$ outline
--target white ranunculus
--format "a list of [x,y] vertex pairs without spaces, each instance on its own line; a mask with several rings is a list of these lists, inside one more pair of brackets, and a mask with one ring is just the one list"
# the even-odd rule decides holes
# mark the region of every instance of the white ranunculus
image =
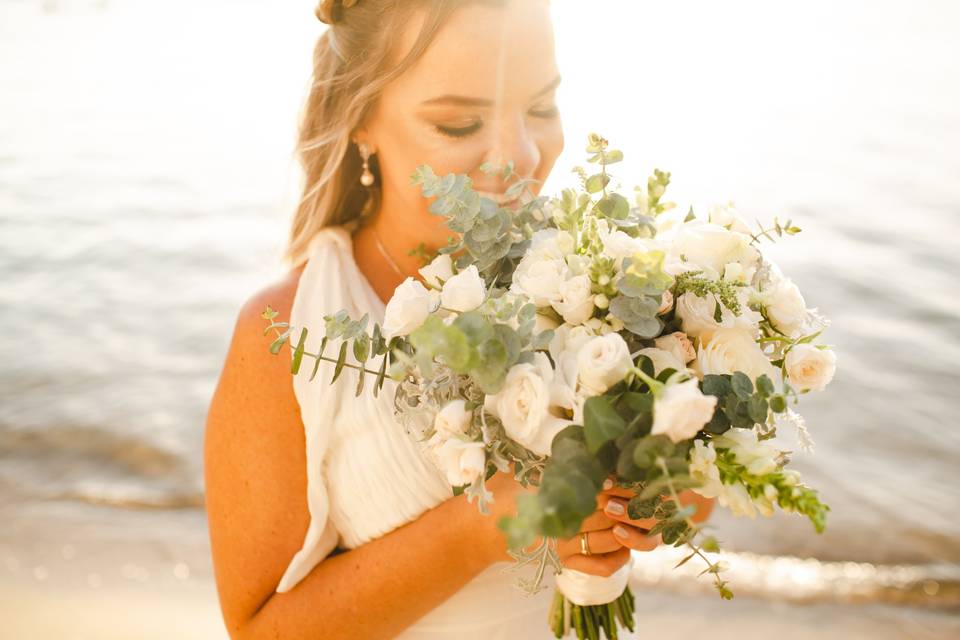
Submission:
[[713,333],[708,342],[702,342],[698,350],[696,362],[694,366],[700,376],[711,374],[732,374],[737,371],[743,371],[752,381],[765,374],[773,383],[776,379],[776,369],[750,333],[740,329],[720,329]]
[[732,201],[725,204],[717,204],[713,205],[708,208],[708,216],[709,222],[740,233],[751,235],[752,232],[747,222],[739,215]]
[[450,437],[437,446],[435,453],[436,458],[450,485],[459,486],[472,483],[485,471],[486,461],[484,442],[464,440],[459,437]]
[[550,413],[550,389],[554,374],[548,357],[540,351],[534,354],[534,362],[516,364],[509,370],[502,388],[498,393],[486,396],[484,407],[491,414],[500,419],[508,436],[531,451],[539,455],[549,455],[552,442],[557,433],[571,423]]
[[750,237],[744,234],[728,230],[716,224],[704,223],[687,223],[678,229],[670,246],[670,250],[673,255],[682,256],[685,261],[696,265],[705,270],[707,276],[713,279],[719,279],[724,273],[729,263],[737,263],[743,267],[743,281],[750,282],[759,262],[760,254],[750,243]]
[[434,426],[436,433],[441,434],[443,438],[448,438],[453,435],[466,433],[472,421],[472,412],[466,410],[466,402],[462,399],[456,399],[447,403],[437,414],[434,421]]
[[736,315],[726,307],[721,304],[721,322],[716,322],[714,314],[718,302],[715,294],[707,292],[705,296],[701,297],[690,291],[684,293],[676,300],[676,315],[680,318],[683,331],[689,336],[708,340],[711,334],[721,328],[739,328],[755,333],[762,317],[758,312],[754,311],[747,306],[749,292],[744,289],[738,295],[741,305],[741,315]]
[[785,278],[778,281],[771,290],[763,293],[763,298],[768,316],[779,330],[790,336],[796,336],[806,320],[808,314],[805,301],[799,289],[791,280]]
[[478,271],[476,265],[472,265],[447,280],[442,289],[441,296],[441,305],[445,308],[460,312],[470,311],[481,305],[485,299],[486,289],[485,284]]
[[676,331],[655,339],[654,342],[656,347],[670,352],[676,358],[685,364],[696,358],[696,349],[686,334],[680,331]]
[[671,352],[657,347],[649,347],[638,350],[638,355],[644,355],[651,359],[656,377],[665,369],[670,368],[682,372],[686,372],[686,367],[684,363]]
[[393,295],[385,307],[383,327],[384,336],[388,339],[397,336],[405,336],[421,325],[426,319],[432,307],[432,299],[429,291],[418,281],[410,276],[396,288]]
[[423,276],[425,281],[431,286],[439,289],[448,280],[453,276],[453,270],[452,259],[449,254],[439,254],[431,263],[419,269],[419,273]]
[[692,438],[712,419],[717,401],[715,396],[705,395],[700,391],[696,377],[685,381],[667,386],[659,397],[655,401],[653,411],[653,425],[651,431],[653,435],[665,434],[675,443]]
[[569,270],[563,258],[541,256],[528,250],[517,266],[514,273],[510,291],[514,293],[528,296],[537,307],[545,307],[560,299],[560,288],[567,279]]
[[834,376],[836,368],[836,354],[830,349],[820,349],[810,344],[799,344],[790,349],[785,358],[785,367],[790,384],[802,390],[821,391],[830,383]]
[[592,317],[594,309],[594,302],[591,290],[592,283],[588,275],[578,275],[561,284],[558,291],[560,298],[552,303],[553,308],[561,315],[568,324],[575,325],[582,324]]
[[592,395],[599,395],[615,384],[623,380],[633,365],[629,350],[622,336],[616,333],[609,334],[593,338],[584,344],[579,350],[577,356],[577,365],[579,376],[579,381]]

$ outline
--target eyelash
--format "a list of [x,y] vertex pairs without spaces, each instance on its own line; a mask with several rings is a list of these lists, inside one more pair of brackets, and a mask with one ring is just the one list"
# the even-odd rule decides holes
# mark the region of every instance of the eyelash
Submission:
[[[482,121],[478,121],[468,126],[460,128],[446,127],[439,125],[434,126],[435,130],[439,133],[446,136],[456,138],[460,138],[468,136],[477,131],[482,125]],[[546,110],[535,112],[529,112],[535,117],[547,119],[556,117],[559,113],[559,109],[556,106]]]

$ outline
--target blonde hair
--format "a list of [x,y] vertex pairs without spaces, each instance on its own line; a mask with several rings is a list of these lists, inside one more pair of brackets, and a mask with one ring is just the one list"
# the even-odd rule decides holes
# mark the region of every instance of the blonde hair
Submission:
[[[349,8],[340,7],[337,21],[320,36],[314,48],[312,82],[300,119],[297,154],[304,173],[303,193],[293,219],[284,259],[295,267],[306,261],[308,245],[317,232],[327,226],[345,224],[377,211],[380,203],[380,174],[376,154],[368,161],[375,180],[371,187],[361,186],[362,158],[349,137],[371,112],[384,87],[417,61],[455,10],[469,3],[503,4],[503,0],[361,0]],[[417,10],[425,10],[425,19],[412,49],[398,64],[392,65],[392,43]]]

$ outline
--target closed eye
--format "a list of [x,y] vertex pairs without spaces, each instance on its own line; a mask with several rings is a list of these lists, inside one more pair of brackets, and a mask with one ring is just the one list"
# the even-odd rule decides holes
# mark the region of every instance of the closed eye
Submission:
[[447,136],[456,138],[465,137],[479,130],[482,125],[482,121],[478,121],[465,127],[448,127],[440,125],[434,125],[437,132]]

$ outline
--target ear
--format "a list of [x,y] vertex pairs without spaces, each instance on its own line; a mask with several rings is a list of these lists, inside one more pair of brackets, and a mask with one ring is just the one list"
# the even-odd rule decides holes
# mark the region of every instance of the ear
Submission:
[[366,143],[371,153],[372,154],[376,153],[377,146],[375,141],[366,127],[358,127],[351,132],[350,139],[352,143],[358,146],[362,143]]

